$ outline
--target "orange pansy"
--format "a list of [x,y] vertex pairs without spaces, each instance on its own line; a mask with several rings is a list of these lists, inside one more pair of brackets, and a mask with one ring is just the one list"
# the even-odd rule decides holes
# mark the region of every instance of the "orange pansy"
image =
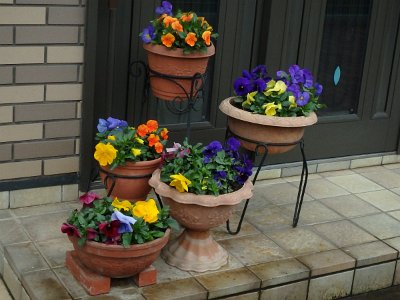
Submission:
[[150,147],[155,145],[160,140],[159,136],[154,134],[150,134],[147,140],[148,140],[149,144]]
[[168,130],[165,128],[164,127],[160,134],[163,139],[166,140],[168,139]]
[[178,18],[174,18],[170,16],[166,16],[163,20],[163,22],[165,26],[166,27],[167,27],[173,23],[179,20],[176,19]]
[[156,142],[158,143],[155,143],[154,148],[155,146],[156,153],[161,153],[163,150],[163,146],[160,142]]
[[155,120],[148,120],[146,124],[147,128],[148,126],[149,132],[153,132],[158,129],[158,122]]
[[139,125],[137,129],[137,134],[141,137],[143,137],[147,135],[148,132],[149,134],[149,128],[144,124],[140,125]]
[[205,31],[202,35],[203,40],[204,40],[206,45],[208,46],[212,43],[210,42],[211,32],[209,31]]
[[158,19],[158,21],[160,21],[164,19],[164,18],[168,16],[167,14],[162,14]]
[[186,43],[192,47],[194,46],[197,40],[196,34],[192,32],[189,32],[186,37],[185,40]]
[[172,29],[173,29],[179,32],[183,32],[183,28],[179,21],[176,21],[171,24]]
[[182,15],[180,19],[185,22],[190,22],[192,20],[193,16],[193,14],[192,13],[188,14],[190,13],[186,13]]
[[161,39],[162,42],[164,46],[169,47],[171,47],[173,44],[175,40],[175,37],[170,33],[167,34],[162,36]]

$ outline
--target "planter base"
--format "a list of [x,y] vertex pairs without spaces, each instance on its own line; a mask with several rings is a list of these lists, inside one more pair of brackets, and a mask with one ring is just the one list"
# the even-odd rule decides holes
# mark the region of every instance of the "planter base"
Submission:
[[179,237],[164,249],[162,255],[167,263],[182,270],[188,271],[203,272],[211,270],[216,270],[228,263],[228,254],[211,236],[209,231],[193,231],[186,228]]
[[[109,293],[111,288],[111,278],[109,277],[98,274],[90,270],[81,263],[79,259],[74,250],[72,251],[66,251],[66,266],[70,271],[74,277],[84,288],[91,296]],[[157,271],[151,264],[150,266],[138,274],[133,277],[133,281],[140,287],[155,284],[157,280]]]

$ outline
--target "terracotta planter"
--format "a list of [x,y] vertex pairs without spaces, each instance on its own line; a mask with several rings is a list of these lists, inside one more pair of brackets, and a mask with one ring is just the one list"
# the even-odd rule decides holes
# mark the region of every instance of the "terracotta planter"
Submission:
[[[113,182],[112,177],[115,176],[115,185],[112,191],[111,197],[117,197],[120,199],[132,201],[145,200],[151,188],[148,183],[148,181],[153,171],[159,167],[161,163],[161,157],[157,159],[148,161],[131,162],[127,162],[126,165],[117,167],[112,170],[110,170],[108,166],[104,167],[100,167],[100,177],[108,193],[112,187]],[[120,176],[138,176],[142,178],[131,178],[117,177]]]
[[170,207],[170,213],[185,229],[179,237],[165,248],[162,255],[167,263],[178,268],[183,270],[201,272],[218,269],[227,263],[228,253],[211,237],[209,229],[213,228],[225,223],[229,218],[237,205],[243,200],[251,198],[253,185],[249,179],[240,190],[231,193],[218,196],[202,195],[197,195],[190,193],[180,193],[175,189],[160,181],[160,170],[156,170],[149,182],[158,194],[162,196],[163,202]]
[[[144,44],[143,46],[147,53],[148,63],[150,69],[157,72],[173,78],[163,78],[154,74],[150,73],[150,85],[154,96],[164,100],[185,100],[189,97],[192,86],[192,79],[178,79],[172,77],[176,76],[184,76],[193,77],[196,73],[205,74],[207,67],[209,58],[215,54],[215,49],[214,45],[209,46],[206,53],[201,52],[197,52],[189,54],[183,54],[183,49],[169,49],[164,46],[160,45]],[[192,96],[196,95],[200,86],[201,88],[201,81],[193,87],[194,91]]]
[[85,267],[101,275],[113,278],[120,278],[129,277],[138,274],[152,264],[156,260],[160,253],[162,248],[167,244],[170,234],[170,229],[167,229],[164,236],[153,241],[142,244],[132,245],[128,248],[125,248],[121,245],[109,245],[92,241],[87,241],[83,247],[78,247],[78,238],[74,236],[68,236],[80,261]]
[[[234,97],[230,97],[222,101],[219,108],[222,112],[228,116],[228,125],[231,132],[240,137],[247,139],[256,141],[267,144],[272,143],[286,144],[287,143],[294,143],[298,141],[303,137],[305,127],[309,126],[317,122],[317,115],[313,112],[307,117],[302,116],[300,117],[272,117],[264,115],[255,114],[235,107],[231,103]],[[289,151],[297,145],[291,145],[289,146],[268,146],[268,154],[274,154],[283,153]],[[241,145],[245,148],[251,151],[256,151],[256,144],[240,139]],[[263,151],[263,148],[258,149]]]

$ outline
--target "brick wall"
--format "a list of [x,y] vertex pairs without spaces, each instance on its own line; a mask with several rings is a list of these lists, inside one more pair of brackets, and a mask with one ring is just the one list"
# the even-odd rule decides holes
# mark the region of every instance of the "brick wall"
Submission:
[[82,92],[84,24],[85,18],[85,4],[83,0],[0,0],[0,180],[69,173],[78,171],[80,123]]
[[82,91],[84,40],[85,0],[0,0],[0,180],[5,180],[71,173],[77,172],[79,163],[79,143]]

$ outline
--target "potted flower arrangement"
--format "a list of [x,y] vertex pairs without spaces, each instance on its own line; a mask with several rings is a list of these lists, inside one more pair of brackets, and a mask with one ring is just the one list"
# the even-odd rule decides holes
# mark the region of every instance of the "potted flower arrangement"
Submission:
[[[61,231],[67,234],[74,248],[73,253],[67,254],[67,265],[70,269],[74,270],[74,259],[76,259],[89,270],[106,277],[113,278],[129,277],[139,273],[151,265],[159,255],[160,251],[168,241],[170,233],[170,227],[177,227],[176,223],[170,216],[167,208],[158,209],[154,199],[132,203],[125,200],[121,201],[117,198],[113,199],[106,197],[102,198],[92,192],[81,195],[80,200],[83,205],[80,210],[75,209],[70,215],[66,222],[62,224]],[[90,291],[90,286],[85,287]]]
[[185,229],[181,235],[171,244],[167,247],[163,253],[166,262],[181,269],[200,272],[217,269],[227,263],[228,254],[210,235],[209,229],[220,225],[227,221],[235,208],[241,201],[252,197],[252,184],[248,177],[252,174],[252,162],[245,156],[238,153],[240,142],[234,138],[229,138],[224,148],[219,141],[213,141],[205,147],[201,144],[191,145],[185,141],[183,145],[175,144],[173,148],[168,149],[162,167],[154,172],[149,182],[158,194],[162,196],[163,201],[170,207],[171,216],[177,220]]
[[182,100],[189,98],[191,89],[197,87],[193,86],[192,78],[196,73],[201,74],[205,73],[210,56],[214,55],[215,49],[210,39],[218,36],[204,17],[197,16],[196,12],[183,12],[179,10],[173,15],[172,6],[168,1],[162,1],[161,6],[157,7],[155,11],[157,16],[140,34],[142,40],[147,54],[150,71],[150,84],[154,95],[160,99],[169,100],[177,99]]
[[151,176],[152,172],[160,165],[163,151],[168,139],[168,130],[165,128],[160,128],[157,121],[153,120],[148,120],[147,122],[136,127],[131,127],[124,121],[110,117],[107,119],[100,119],[97,128],[96,140],[99,141],[95,147],[94,158],[98,161],[100,168],[100,176],[109,194],[113,196],[132,201],[145,199],[151,188],[148,184],[148,180]]
[[[267,144],[293,144],[300,140],[304,133],[304,128],[317,122],[316,110],[325,106],[318,101],[323,89],[322,85],[315,81],[310,71],[293,64],[288,71],[277,71],[275,80],[267,74],[266,65],[259,65],[250,71],[244,70],[241,76],[234,81],[234,88],[236,96],[224,100],[220,105],[220,110],[228,116],[228,126],[232,133],[243,138]],[[286,152],[296,145],[278,146],[268,146],[269,154]],[[242,139],[242,144],[246,149],[255,151],[256,144]]]

